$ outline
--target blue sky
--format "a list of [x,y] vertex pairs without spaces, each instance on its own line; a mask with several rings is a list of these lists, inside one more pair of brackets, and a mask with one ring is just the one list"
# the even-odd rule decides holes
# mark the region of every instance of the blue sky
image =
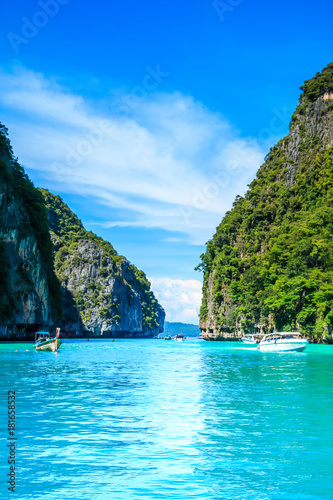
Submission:
[[236,195],[244,193],[270,146],[287,133],[289,119],[297,103],[300,84],[333,60],[331,29],[333,8],[330,1],[264,1],[230,0],[216,2],[203,0],[158,2],[154,1],[92,2],[84,0],[18,0],[3,7],[0,22],[0,120],[8,126],[15,152],[37,186],[43,186],[60,195],[80,217],[86,226],[111,242],[119,252],[145,271],[152,281],[154,290],[167,311],[169,320],[197,322],[201,276],[193,270],[209,239]]

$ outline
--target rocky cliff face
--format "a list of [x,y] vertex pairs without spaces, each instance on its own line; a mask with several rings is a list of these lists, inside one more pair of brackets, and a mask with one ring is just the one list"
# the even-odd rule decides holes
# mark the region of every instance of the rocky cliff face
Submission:
[[271,149],[244,198],[238,196],[231,211],[227,213],[210,242],[199,266],[204,272],[203,299],[200,316],[200,325],[204,338],[212,340],[238,339],[246,333],[267,332],[275,328],[281,331],[298,329],[319,342],[332,342],[333,324],[333,261],[332,257],[333,203],[332,147],[333,143],[333,63],[312,79],[305,82],[298,106],[292,118],[289,135]]
[[14,158],[5,127],[0,124],[0,339],[8,339],[23,338],[41,327],[53,329],[60,313],[60,286],[53,272],[53,265],[52,244],[48,234],[46,212],[41,196],[29,180],[20,166]]
[[59,196],[55,196],[46,190],[41,190],[47,204],[50,228],[56,254],[55,261],[56,271],[62,285],[64,301],[64,315],[63,330],[70,334],[79,334],[101,335],[111,337],[149,337],[157,335],[163,331],[165,312],[158,303],[150,289],[150,284],[147,280],[145,274],[132,265],[123,257],[118,255],[112,246],[94,234],[85,230],[81,222],[71,211]]

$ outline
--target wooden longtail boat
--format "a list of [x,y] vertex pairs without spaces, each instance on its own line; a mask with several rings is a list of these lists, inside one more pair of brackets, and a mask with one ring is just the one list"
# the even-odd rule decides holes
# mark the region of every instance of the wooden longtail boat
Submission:
[[50,334],[47,332],[36,332],[35,337],[35,345],[36,351],[52,351],[54,352],[58,350],[62,343],[60,339],[59,338],[60,332],[60,328],[57,328],[56,335],[55,337],[50,337]]

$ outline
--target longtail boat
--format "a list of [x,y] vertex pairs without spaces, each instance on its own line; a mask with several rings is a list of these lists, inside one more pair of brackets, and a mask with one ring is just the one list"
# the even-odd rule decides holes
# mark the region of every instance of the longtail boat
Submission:
[[59,337],[60,335],[60,328],[57,328],[55,337],[51,337],[49,333],[47,332],[36,332],[35,337],[35,347],[36,351],[52,351],[54,352],[58,350],[62,343]]

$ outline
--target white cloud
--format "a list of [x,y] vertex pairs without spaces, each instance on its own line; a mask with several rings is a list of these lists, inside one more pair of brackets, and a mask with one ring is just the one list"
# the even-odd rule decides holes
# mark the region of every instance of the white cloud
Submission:
[[192,244],[203,244],[210,238],[225,211],[229,209],[235,196],[244,193],[247,184],[253,177],[263,158],[263,153],[256,142],[240,136],[223,117],[208,110],[200,103],[189,97],[176,93],[171,94],[157,93],[151,94],[141,101],[126,115],[121,115],[115,108],[112,112],[93,109],[89,101],[59,86],[56,81],[47,79],[42,75],[21,68],[11,73],[0,71],[0,104],[2,108],[1,120],[10,128],[10,136],[14,144],[15,151],[23,165],[38,172],[55,191],[75,193],[90,197],[92,203],[97,203],[126,211],[126,219],[118,221],[106,220],[105,227],[111,227],[115,225],[160,228],[175,232]]
[[183,322],[187,323],[198,324],[198,316],[201,303],[202,293],[202,283],[197,280],[182,280],[166,278],[150,278],[150,280],[155,296],[167,312],[166,320],[173,322]]

